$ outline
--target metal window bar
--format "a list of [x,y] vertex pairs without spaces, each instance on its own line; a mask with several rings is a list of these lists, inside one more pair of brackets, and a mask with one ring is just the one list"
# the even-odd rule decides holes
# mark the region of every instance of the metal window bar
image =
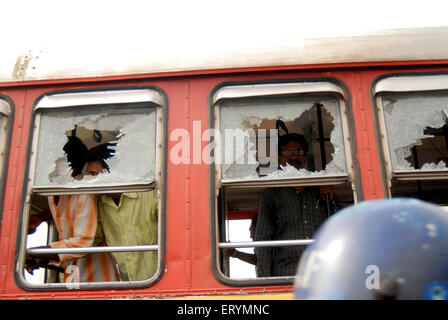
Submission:
[[[321,166],[322,170],[326,170],[326,161],[327,163],[326,157],[325,140],[323,128],[322,113],[321,109],[323,105],[319,103],[315,103],[317,114],[318,129],[319,139],[318,138],[320,148],[321,158]],[[328,193],[326,193],[325,195],[326,199],[327,215],[329,218],[332,213],[332,208],[330,208],[330,199]]]
[[94,247],[88,247],[66,248],[31,248],[26,250],[28,254],[38,255],[41,254],[69,254],[92,253],[120,252],[130,252],[153,251],[157,251],[160,247],[157,245],[141,245],[137,246],[114,246],[106,247],[108,246]]
[[227,248],[231,248],[264,247],[276,247],[289,246],[308,245],[314,242],[314,239],[308,239],[304,240],[287,240],[265,241],[259,241],[237,242],[221,242],[217,245],[221,249]]

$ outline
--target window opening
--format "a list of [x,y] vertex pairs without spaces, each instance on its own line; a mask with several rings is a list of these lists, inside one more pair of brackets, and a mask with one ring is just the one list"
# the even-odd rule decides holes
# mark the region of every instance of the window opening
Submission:
[[73,130],[66,131],[67,141],[63,148],[65,154],[65,158],[58,158],[55,163],[55,170],[49,174],[49,180],[52,182],[67,171],[67,162],[71,171],[70,176],[79,180],[86,176],[96,176],[99,172],[92,174],[86,171],[86,165],[94,160],[100,162],[102,170],[99,171],[110,173],[110,168],[107,162],[115,155],[115,148],[119,139],[123,135],[118,131],[90,130],[76,124]]
[[[230,272],[229,276],[232,278],[254,278],[256,275],[255,271],[256,261],[256,256],[253,248],[230,248],[226,250],[227,256],[233,258],[229,260],[229,268]],[[252,241],[254,237],[255,226],[252,222],[252,219],[245,219],[241,220],[229,220],[228,223],[229,237],[228,242],[241,242]]]
[[[217,126],[221,132],[221,146],[220,187],[218,201],[220,220],[219,251],[221,272],[230,279],[251,281],[267,277],[278,277],[279,283],[283,283],[295,275],[295,269],[300,257],[300,252],[313,241],[312,236],[321,224],[333,213],[343,207],[354,203],[353,182],[349,180],[348,172],[352,168],[350,160],[350,146],[344,136],[348,129],[342,115],[343,101],[337,95],[312,93],[300,95],[269,95],[261,97],[239,96],[218,101],[219,119]],[[238,272],[237,262],[251,268],[250,263],[240,261],[254,254],[258,262],[251,273]],[[253,216],[257,217],[256,231],[251,239],[247,225]],[[299,146],[293,145],[291,150],[285,140],[294,135],[301,135]],[[279,227],[263,236],[262,229],[269,225]],[[266,204],[272,207],[268,218]],[[238,234],[241,238],[232,238],[231,234]],[[271,264],[265,268],[266,260],[271,260]]]
[[[23,238],[24,248],[18,262],[18,272],[23,278],[27,287],[72,289],[147,286],[160,272],[160,254],[159,249],[161,205],[157,180],[162,178],[162,174],[156,174],[161,157],[163,110],[151,102],[134,102],[117,104],[76,106],[60,108],[55,107],[38,109],[37,104],[36,122],[33,146],[33,157],[30,163],[30,180],[27,205],[24,216],[23,235],[32,234]],[[47,236],[40,236],[36,243],[33,231],[36,219],[42,224],[36,229],[47,228]],[[41,275],[34,277],[34,270]]]
[[[47,245],[47,241],[48,233],[49,226],[47,222],[39,224],[34,230],[29,230],[27,237],[27,248],[29,248]],[[25,271],[25,277],[28,282],[36,284],[43,283],[46,281],[46,268],[41,268],[33,269],[29,263],[28,268],[26,273]],[[33,215],[30,216],[33,217]]]
[[404,159],[409,162],[414,169],[445,169],[448,165],[448,155],[446,152],[448,149],[447,145],[448,137],[448,125],[446,124],[439,128],[426,127],[424,130],[424,135],[427,138],[421,138],[420,141],[410,148],[412,153],[409,157]]
[[441,206],[446,206],[448,209],[448,201],[447,196],[448,189],[447,184],[447,180],[438,179],[426,180],[403,180],[393,179],[391,185],[391,192],[393,197],[407,197],[418,198],[425,201],[432,202]]
[[[448,205],[446,194],[448,189],[448,91],[442,89],[446,84],[446,76],[416,77],[399,77],[382,79],[377,85],[377,90],[385,90],[379,94],[377,101],[382,106],[379,117],[383,132],[383,147],[386,157],[390,161],[386,162],[389,192],[392,197],[414,197],[444,206]],[[387,92],[395,88],[405,91],[403,92]],[[406,86],[410,83],[414,83],[412,91]],[[431,84],[437,85],[437,90],[431,90]],[[394,84],[393,88],[390,83]]]

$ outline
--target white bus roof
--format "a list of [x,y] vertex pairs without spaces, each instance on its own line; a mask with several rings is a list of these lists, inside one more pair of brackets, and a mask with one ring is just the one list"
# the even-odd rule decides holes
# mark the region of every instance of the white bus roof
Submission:
[[[428,27],[424,28],[396,29],[353,35],[318,38],[291,38],[275,40],[271,37],[264,41],[260,39],[245,42],[237,39],[233,42],[216,39],[174,42],[167,39],[162,43],[163,36],[159,36],[156,41],[151,41],[151,33],[148,38],[119,43],[106,43],[102,46],[82,46],[79,41],[70,46],[68,39],[62,42],[58,39],[54,39],[54,44],[26,50],[11,47],[5,44],[0,53],[0,82],[19,82],[37,80],[62,79],[113,76],[136,74],[153,74],[177,72],[186,72],[254,67],[351,63],[421,60],[439,60],[448,59],[448,27]],[[101,41],[100,34],[97,41]]]

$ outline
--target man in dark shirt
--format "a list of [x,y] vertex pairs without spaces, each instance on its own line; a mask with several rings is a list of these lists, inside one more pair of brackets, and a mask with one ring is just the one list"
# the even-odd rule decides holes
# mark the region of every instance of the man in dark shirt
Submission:
[[[325,198],[326,193],[330,194],[329,198],[333,200],[333,188],[326,186],[320,187],[296,187],[268,188],[261,193],[259,204],[259,210],[255,235],[255,241],[304,239],[311,239],[317,229],[327,217],[327,206]],[[258,277],[283,276],[295,276],[300,257],[305,248],[304,246],[286,246],[284,247],[259,247],[255,249],[257,260],[256,271]],[[302,135],[291,133],[279,138],[279,164],[284,166],[288,163],[298,169],[305,168],[308,143]]]

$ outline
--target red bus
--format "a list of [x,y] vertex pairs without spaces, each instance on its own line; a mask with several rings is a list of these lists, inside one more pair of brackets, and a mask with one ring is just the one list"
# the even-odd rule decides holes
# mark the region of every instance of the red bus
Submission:
[[[248,230],[251,218],[257,214],[259,194],[268,187],[331,186],[343,207],[366,200],[402,196],[416,197],[447,207],[448,201],[448,27],[388,30],[360,36],[291,40],[276,48],[260,46],[243,52],[234,48],[213,57],[193,57],[180,53],[167,57],[144,51],[129,59],[81,64],[79,60],[65,60],[62,65],[51,51],[24,52],[13,61],[3,61],[0,83],[1,154],[0,299],[133,298],[155,299],[179,297],[288,299],[292,297],[295,276],[257,277],[251,263],[243,273],[228,249],[250,251],[261,246],[307,246],[313,239],[292,239],[288,241],[253,241]],[[151,243],[38,249],[57,240],[58,231],[51,219],[39,226],[37,240],[28,232],[32,216],[49,209],[48,197],[65,195],[131,193],[154,191],[157,201],[157,238]],[[147,279],[91,282],[62,281],[63,273],[54,265],[30,271],[26,255],[63,254],[88,254],[97,252],[154,252],[157,258],[154,273]],[[109,173],[79,180],[73,179],[63,147],[74,131],[89,148],[100,143],[116,143],[115,155],[108,160]],[[308,167],[302,170],[279,170],[271,152],[278,119],[291,131],[305,135],[311,147],[307,155]]]

